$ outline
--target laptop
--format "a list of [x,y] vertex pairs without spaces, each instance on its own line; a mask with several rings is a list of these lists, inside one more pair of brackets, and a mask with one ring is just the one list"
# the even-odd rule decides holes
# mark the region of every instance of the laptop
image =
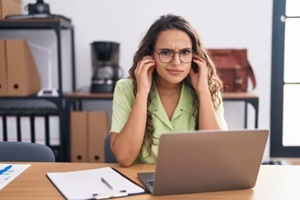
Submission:
[[264,151],[269,134],[269,130],[250,130],[213,131],[199,131],[174,133],[166,133],[161,135],[159,146],[155,173],[151,172],[138,173],[138,177],[147,189],[154,195],[180,194],[230,190],[247,189],[251,188],[255,186],[262,160]]

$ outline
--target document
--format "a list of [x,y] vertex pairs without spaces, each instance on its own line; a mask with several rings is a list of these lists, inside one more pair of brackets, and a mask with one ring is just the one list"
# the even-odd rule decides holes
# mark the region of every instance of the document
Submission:
[[81,199],[105,199],[109,198],[125,196],[129,195],[146,193],[144,189],[129,179],[113,168],[109,167],[100,168],[87,170],[74,171],[66,172],[55,172],[47,173],[47,176],[50,180],[63,195],[67,199],[77,200]]
[[59,116],[53,115],[49,115],[49,127],[50,141],[50,145],[54,146],[57,145],[57,146],[60,145],[60,135],[59,132],[60,134],[59,126],[60,128],[59,121]]
[[21,138],[22,142],[31,142],[31,131],[30,116],[20,116],[20,120],[21,134]]
[[32,165],[28,164],[5,164],[1,163],[0,166],[0,190],[10,183],[10,182],[23,172],[25,170]]
[[46,144],[45,140],[46,141],[45,121],[45,117],[43,116],[35,116],[34,119],[34,123],[35,137],[36,143],[43,144],[45,145]]
[[6,117],[7,123],[7,133],[8,141],[16,141],[17,139],[17,116],[13,115],[10,115]]

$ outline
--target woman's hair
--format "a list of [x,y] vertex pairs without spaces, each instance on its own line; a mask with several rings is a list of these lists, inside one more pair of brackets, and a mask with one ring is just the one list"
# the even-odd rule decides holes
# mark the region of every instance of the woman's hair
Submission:
[[[192,42],[192,49],[195,54],[200,56],[205,61],[208,68],[208,84],[211,98],[214,103],[214,107],[216,110],[221,101],[218,96],[218,92],[221,92],[223,87],[222,83],[217,74],[215,66],[210,58],[208,53],[203,46],[197,33],[192,27],[183,17],[171,14],[162,16],[153,23],[140,43],[139,47],[134,56],[133,60],[133,64],[129,71],[129,75],[133,80],[134,94],[136,97],[137,87],[136,77],[134,72],[136,68],[138,63],[144,56],[148,55],[152,56],[157,39],[159,33],[168,30],[178,30],[183,31],[188,34]],[[147,109],[147,120],[146,125],[143,145],[141,149],[146,148],[149,155],[151,155],[151,148],[154,144],[154,138],[153,134],[155,129],[152,123],[152,117],[151,112]],[[191,88],[193,100],[193,114],[195,118],[196,130],[199,129],[199,122],[198,124],[199,112],[198,110],[199,106],[199,100],[196,92],[192,85],[189,75],[184,79],[184,84]],[[151,102],[151,97],[149,92],[147,103],[148,108]],[[153,76],[155,79],[156,71],[154,71]],[[153,90],[153,82],[151,88]]]

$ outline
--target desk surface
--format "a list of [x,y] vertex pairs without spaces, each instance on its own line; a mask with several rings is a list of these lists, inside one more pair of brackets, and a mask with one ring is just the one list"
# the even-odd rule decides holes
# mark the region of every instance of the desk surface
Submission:
[[65,93],[64,96],[68,98],[88,98],[92,99],[95,98],[112,99],[113,97],[113,93],[99,93],[83,92],[77,92],[73,93]]
[[244,92],[231,93],[227,92],[229,93],[224,93],[223,92],[222,97],[224,100],[235,99],[258,99],[258,96],[252,93]]
[[[273,199],[271,200],[299,199],[300,195],[300,166],[290,165],[292,166],[272,166],[262,165],[259,174],[256,185],[253,189],[218,192],[199,193],[178,195],[154,196],[148,194],[126,197],[126,199],[139,200],[148,199],[146,200],[165,199],[188,199],[202,199],[209,200],[216,199],[220,200],[223,199],[230,200],[235,199],[242,200],[260,200]],[[63,197],[52,184],[45,175],[47,172],[70,171],[96,168],[108,166],[115,167],[127,176],[138,183],[140,183],[137,177],[137,172],[154,171],[154,165],[137,165],[127,168],[121,168],[116,164],[82,163],[32,163],[32,166],[25,171],[0,191],[0,199],[8,199],[12,200],[19,199],[32,200],[39,199],[48,200],[64,199]]]

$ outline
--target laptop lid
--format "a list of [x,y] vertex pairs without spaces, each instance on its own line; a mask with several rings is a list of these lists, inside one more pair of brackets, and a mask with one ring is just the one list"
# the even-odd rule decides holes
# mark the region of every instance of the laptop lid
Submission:
[[233,130],[229,131],[199,131],[175,133],[166,133],[161,135],[159,146],[158,156],[155,173],[138,173],[138,176],[144,185],[155,195],[193,193],[198,192],[221,191],[239,189],[246,189],[254,187],[262,160],[263,154],[269,133],[269,130]]

